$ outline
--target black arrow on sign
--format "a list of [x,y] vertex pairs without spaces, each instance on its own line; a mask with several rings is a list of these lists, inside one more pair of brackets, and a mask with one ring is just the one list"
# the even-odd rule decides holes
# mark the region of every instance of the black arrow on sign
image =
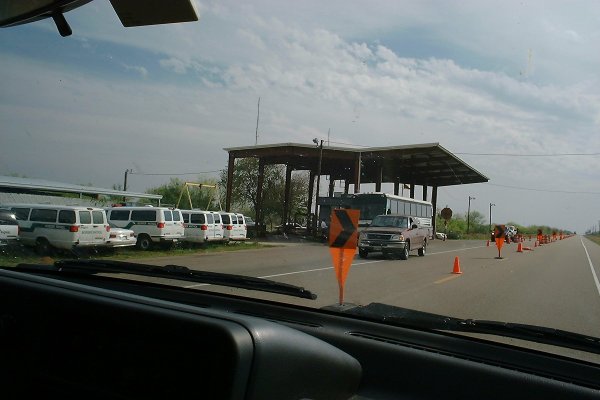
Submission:
[[356,230],[356,228],[349,216],[345,210],[334,210],[335,214],[340,222],[342,226],[342,230],[330,247],[335,247],[340,248],[344,246]]

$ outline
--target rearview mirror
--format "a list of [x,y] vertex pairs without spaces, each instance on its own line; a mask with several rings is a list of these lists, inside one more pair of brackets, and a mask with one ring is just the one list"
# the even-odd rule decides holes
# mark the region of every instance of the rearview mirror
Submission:
[[[109,0],[124,27],[128,27],[174,23],[198,21],[198,15],[191,0],[177,0],[148,2],[147,0]],[[0,8],[0,27],[7,27],[29,23],[47,18],[53,19],[62,37],[71,35],[72,31],[64,16],[65,13],[86,4],[92,0],[38,0],[34,1],[12,0],[4,0]]]
[[417,224],[413,224],[411,228],[413,229],[417,229],[418,227],[418,225]]

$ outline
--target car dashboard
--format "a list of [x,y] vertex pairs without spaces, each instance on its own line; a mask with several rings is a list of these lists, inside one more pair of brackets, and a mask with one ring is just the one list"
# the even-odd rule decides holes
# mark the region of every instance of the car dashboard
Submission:
[[216,399],[419,399],[449,398],[480,399],[535,397],[549,399],[590,399],[600,397],[600,369],[595,365],[522,348],[449,334],[390,326],[325,310],[316,310],[235,296],[100,276],[62,275],[51,272],[33,274],[0,269],[0,335],[3,345],[1,386],[10,399],[42,393],[49,397],[108,398],[120,399],[193,397]]

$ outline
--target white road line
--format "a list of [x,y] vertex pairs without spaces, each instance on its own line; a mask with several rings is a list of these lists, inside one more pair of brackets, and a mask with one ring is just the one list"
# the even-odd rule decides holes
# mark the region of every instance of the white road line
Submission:
[[[324,267],[318,268],[296,271],[284,273],[261,276],[257,277],[263,279],[299,274],[314,272],[333,269],[333,267]],[[430,255],[434,255],[467,250],[482,248],[487,246],[478,246],[474,247],[456,249],[438,252],[428,253]],[[376,260],[372,261],[368,261],[357,263],[353,263],[352,266],[355,266],[367,264],[378,263],[383,262],[389,260]],[[196,284],[194,285],[184,286],[184,288],[192,288],[204,286],[208,286],[211,284]],[[599,294],[600,292],[600,285],[599,287]]]
[[583,240],[580,236],[581,243],[584,249],[590,266],[595,283],[599,294],[600,296],[600,283],[597,276],[592,262],[587,249],[584,243],[583,244]]
[[[324,267],[322,268],[318,268],[306,270],[296,271],[284,273],[270,275],[260,276],[258,278],[264,279],[283,276],[290,275],[305,273],[314,272],[333,269],[333,267]],[[383,262],[387,260],[373,260],[375,261],[370,261],[352,264],[352,266],[356,266],[360,265]],[[192,288],[204,286],[208,286],[211,284],[196,284],[194,285],[184,286],[184,288]]]
[[475,246],[477,247],[462,248],[451,250],[443,251],[439,252],[427,253],[428,255],[432,255],[448,253],[452,252],[463,251],[474,249],[482,248],[488,246]]

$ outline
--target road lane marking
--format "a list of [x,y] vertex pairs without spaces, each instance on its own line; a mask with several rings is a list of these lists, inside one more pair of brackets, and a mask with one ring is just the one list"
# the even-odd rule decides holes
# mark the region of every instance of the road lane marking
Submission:
[[459,277],[461,275],[455,275],[447,277],[438,280],[434,282],[434,284],[438,284],[443,283],[445,282]]
[[[333,267],[321,267],[323,268],[318,268],[306,270],[296,271],[284,273],[261,276],[257,278],[265,279],[290,275],[305,273],[322,271],[327,270],[333,269]],[[376,263],[382,262],[387,260],[376,260],[372,261],[368,261],[359,263],[352,264],[352,266],[356,266],[360,265]],[[193,284],[195,285],[184,286],[184,288],[192,288],[204,286],[208,286],[211,284]]]
[[463,248],[451,250],[437,252],[427,253],[430,255],[434,255],[447,253],[460,251],[464,251],[474,249],[482,248],[488,246],[477,246],[475,247]]
[[584,243],[583,244],[583,240],[580,236],[581,243],[584,249],[590,266],[595,283],[599,294],[600,296],[600,283],[596,274],[594,267],[587,249]]
[[[323,271],[326,270],[333,269],[333,267],[324,267],[322,268],[317,268],[306,270],[296,271],[278,274],[267,275],[263,276],[259,276],[258,278],[265,279],[284,276],[291,275],[306,273]],[[427,253],[430,255],[434,255],[475,249],[482,248],[488,246],[475,246],[477,247],[472,247],[436,252]],[[352,266],[384,262],[389,260],[375,260],[373,261],[368,261],[357,263],[352,264]],[[209,286],[211,284],[193,284],[195,285],[184,286],[184,288],[193,288],[205,286]]]

